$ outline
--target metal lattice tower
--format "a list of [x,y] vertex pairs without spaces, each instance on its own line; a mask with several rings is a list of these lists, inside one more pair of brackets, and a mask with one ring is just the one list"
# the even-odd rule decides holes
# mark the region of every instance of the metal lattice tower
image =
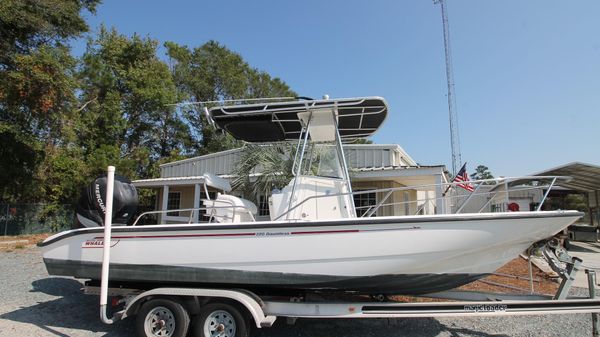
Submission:
[[456,108],[454,89],[453,68],[452,63],[450,41],[450,36],[448,22],[448,17],[446,7],[445,0],[433,0],[434,4],[440,4],[441,8],[444,38],[445,56],[447,83],[447,95],[449,114],[450,134],[451,140],[452,162],[452,172],[454,176],[460,168],[462,163],[461,157],[460,144],[458,125],[458,118]]

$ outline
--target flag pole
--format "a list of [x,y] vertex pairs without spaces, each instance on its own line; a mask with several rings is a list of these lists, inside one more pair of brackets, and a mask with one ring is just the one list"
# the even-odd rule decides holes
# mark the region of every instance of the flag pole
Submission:
[[444,192],[442,193],[442,197],[446,197],[445,196],[450,189],[451,188],[455,185],[452,184],[456,182],[456,178],[460,175],[458,174],[465,173],[466,175],[466,166],[467,162],[465,162],[457,174],[454,176],[452,181],[448,186]]
[[442,197],[445,197],[446,194],[453,185],[452,184],[451,182],[446,189],[442,194]]

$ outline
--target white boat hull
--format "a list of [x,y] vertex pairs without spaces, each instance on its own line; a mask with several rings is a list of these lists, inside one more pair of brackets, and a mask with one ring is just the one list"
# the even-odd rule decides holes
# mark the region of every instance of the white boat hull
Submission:
[[[516,257],[533,243],[552,236],[574,222],[582,214],[574,211],[555,211],[551,212],[527,212],[346,219],[311,222],[259,222],[221,225],[209,224],[114,227],[112,236],[110,282],[134,282],[150,284],[214,284],[258,288],[322,289],[351,290],[368,293],[423,293],[453,288],[489,274]],[[44,260],[50,274],[99,279],[102,254],[102,228],[67,231],[48,238],[44,243]]]

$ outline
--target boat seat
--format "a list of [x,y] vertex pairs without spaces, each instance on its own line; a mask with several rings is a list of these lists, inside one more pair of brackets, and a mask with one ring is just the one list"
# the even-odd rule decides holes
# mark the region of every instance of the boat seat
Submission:
[[255,221],[255,216],[258,211],[257,207],[255,204],[248,200],[231,195],[219,194],[218,194],[216,199],[209,200],[207,199],[202,200],[203,205],[206,209],[206,215],[219,223],[228,223],[251,222]]

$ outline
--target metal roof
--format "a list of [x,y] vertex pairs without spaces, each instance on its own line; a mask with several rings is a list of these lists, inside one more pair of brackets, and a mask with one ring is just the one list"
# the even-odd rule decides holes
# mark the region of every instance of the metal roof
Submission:
[[[416,162],[397,144],[345,144],[343,147],[349,169],[375,168],[384,167],[407,166],[418,166]],[[170,177],[182,177],[199,176],[207,172],[222,176],[227,176],[232,174],[233,169],[236,165],[243,148],[239,148],[168,163],[160,165],[161,173],[161,177],[165,178]]]
[[206,174],[201,176],[179,177],[156,178],[152,179],[144,179],[131,181],[135,187],[141,188],[146,187],[152,187],[173,186],[184,185],[205,184],[208,186],[216,188],[227,192],[231,191],[231,187],[228,181],[211,174]]
[[573,162],[568,164],[567,164],[540,172],[533,174],[537,176],[569,176],[573,178],[572,180],[565,182],[562,181],[558,184],[563,187],[579,191],[591,192],[600,190],[600,166],[578,162]]

